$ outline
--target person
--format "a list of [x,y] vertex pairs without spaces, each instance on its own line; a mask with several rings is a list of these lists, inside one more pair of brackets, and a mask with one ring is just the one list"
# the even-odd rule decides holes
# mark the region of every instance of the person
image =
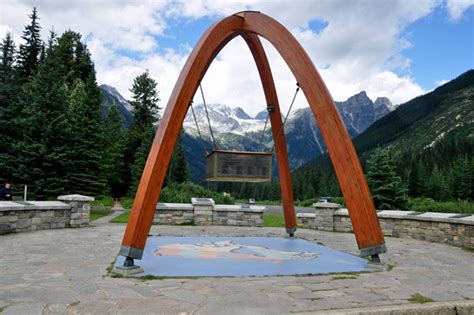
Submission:
[[12,185],[10,183],[6,183],[4,187],[5,188],[0,189],[0,200],[12,200],[12,194],[11,189]]

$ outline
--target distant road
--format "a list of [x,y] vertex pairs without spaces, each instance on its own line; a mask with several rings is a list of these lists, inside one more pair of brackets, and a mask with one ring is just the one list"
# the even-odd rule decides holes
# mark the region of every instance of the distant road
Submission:
[[[265,212],[274,213],[283,212],[282,206],[266,206]],[[297,213],[314,213],[315,209],[311,207],[295,207]]]

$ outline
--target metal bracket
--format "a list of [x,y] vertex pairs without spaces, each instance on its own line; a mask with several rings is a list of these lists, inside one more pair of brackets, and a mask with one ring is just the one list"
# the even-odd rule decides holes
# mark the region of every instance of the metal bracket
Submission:
[[365,248],[360,249],[360,257],[369,257],[370,255],[369,262],[370,264],[377,265],[383,265],[383,264],[380,259],[379,254],[385,253],[387,250],[385,243],[381,245]]
[[136,274],[144,272],[144,269],[134,264],[134,259],[130,257],[126,257],[122,266],[117,266],[113,271],[120,274],[127,276],[129,275]]
[[270,114],[271,113],[275,112],[275,109],[274,104],[267,104],[267,110]]
[[128,257],[134,259],[141,259],[143,256],[143,250],[141,249],[136,248],[122,245],[119,252],[119,255],[126,257]]
[[286,232],[288,233],[289,237],[294,237],[294,234],[297,229],[298,228],[294,227],[292,228],[286,228]]

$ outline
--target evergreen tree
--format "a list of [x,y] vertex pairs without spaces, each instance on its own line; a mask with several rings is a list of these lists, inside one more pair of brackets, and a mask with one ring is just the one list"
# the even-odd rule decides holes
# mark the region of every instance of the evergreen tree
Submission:
[[136,192],[144,169],[154,137],[155,131],[153,127],[151,127],[142,134],[142,141],[140,146],[134,155],[134,162],[131,167],[131,176],[132,180],[130,188],[130,195],[134,196]]
[[22,39],[26,42],[20,45],[19,49],[18,62],[18,71],[20,76],[22,80],[25,80],[33,74],[36,70],[39,64],[39,60],[43,45],[43,43],[40,37],[40,32],[41,28],[38,22],[37,10],[35,6],[31,15],[27,15],[30,19],[30,24],[26,26],[23,32]]
[[185,130],[181,130],[180,136],[178,136],[170,163],[168,171],[168,175],[165,181],[166,185],[171,182],[182,183],[188,181],[190,176],[189,172],[189,168],[186,159],[185,159],[183,143],[181,136]]
[[367,178],[369,186],[370,186],[374,203],[377,209],[403,209],[406,202],[406,195],[405,190],[402,185],[401,178],[396,174],[394,164],[389,154],[388,149],[377,149],[367,161],[368,167]]
[[443,201],[448,199],[450,194],[448,185],[445,178],[439,169],[435,166],[428,181],[427,188],[428,196],[433,199]]
[[13,120],[17,113],[15,100],[20,88],[15,79],[14,62],[15,64],[15,47],[11,33],[8,32],[0,45],[0,103],[0,134],[2,135],[2,139],[0,142],[0,182],[9,182],[13,181],[13,163],[12,144],[14,140],[15,128],[13,124]]
[[141,131],[146,131],[157,120],[156,117],[161,109],[158,105],[159,100],[156,81],[150,78],[148,70],[135,78],[131,89],[132,95],[132,100],[130,103],[133,108],[132,112],[133,114],[134,120],[131,127],[141,129]]
[[425,190],[426,172],[424,168],[422,160],[418,161],[414,160],[411,165],[411,169],[408,182],[408,187],[410,196],[415,197],[419,197],[423,195]]
[[125,155],[126,162],[130,169],[129,172],[130,193],[134,194],[138,185],[154,135],[154,129],[153,125],[157,120],[157,116],[160,109],[158,105],[159,100],[156,81],[150,77],[148,71],[136,77],[130,90],[132,93],[132,101],[129,103],[132,105],[133,121],[128,130],[127,149]]
[[14,73],[15,51],[15,45],[13,41],[12,34],[8,31],[5,37],[0,45],[1,58],[0,63],[0,78],[1,82],[8,82],[14,80]]
[[[95,73],[93,64],[91,60],[90,54],[85,44],[81,42],[81,34],[70,30],[63,33],[57,41],[58,43],[56,52],[60,61],[64,68],[64,77],[69,86],[73,86],[76,80],[80,79],[85,82],[93,76],[95,77]],[[54,42],[55,35],[52,31],[51,37]]]
[[22,137],[12,144],[15,160],[15,167],[14,172],[15,184],[28,184],[30,195],[43,199],[65,193],[65,189],[68,185],[66,174],[68,169],[65,151],[70,142],[65,131],[68,126],[66,114],[67,94],[67,88],[63,79],[61,63],[51,55],[46,58],[30,81],[24,85],[19,102],[21,110],[15,118],[15,126],[21,126],[21,133]]
[[451,181],[452,193],[452,197],[456,199],[472,199],[472,179],[474,176],[474,170],[469,166],[473,165],[469,161],[467,157],[460,157],[454,161],[452,169],[452,177]]
[[101,147],[100,128],[99,121],[100,117],[99,108],[99,102],[94,102],[94,90],[96,87],[92,82],[84,83],[81,79],[77,79],[75,84],[68,98],[67,119],[68,121],[67,134],[69,145],[65,150],[70,167],[68,167],[67,176],[69,183],[67,191],[76,193],[97,196],[106,192],[106,181],[101,156],[102,151]]
[[126,135],[125,131],[122,127],[123,123],[123,119],[120,115],[115,102],[109,109],[106,119],[104,129],[104,140],[103,145],[105,152],[103,155],[103,164],[108,185],[111,191],[113,197],[120,197],[126,194],[125,179],[125,163],[124,156],[126,144]]

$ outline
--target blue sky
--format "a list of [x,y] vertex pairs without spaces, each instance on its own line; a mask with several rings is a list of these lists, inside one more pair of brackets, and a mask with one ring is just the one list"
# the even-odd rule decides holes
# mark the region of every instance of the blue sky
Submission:
[[[283,0],[202,0],[198,1],[172,0],[137,1],[131,0],[103,1],[79,0],[73,1],[3,0],[0,15],[0,37],[10,30],[19,44],[21,33],[33,6],[37,6],[44,37],[52,26],[59,34],[69,28],[81,33],[91,52],[96,68],[99,83],[113,85],[128,99],[132,80],[148,68],[158,85],[164,107],[187,57],[201,35],[212,23],[230,14],[247,9],[257,10],[271,16],[288,28],[310,55],[335,100],[342,101],[364,89],[372,100],[385,95],[395,104],[401,104],[474,67],[474,0],[301,0],[297,1]],[[208,102],[241,107],[250,114],[255,114],[262,110],[264,99],[256,68],[245,44],[237,38],[226,46],[211,66],[203,81]],[[264,42],[274,75],[279,97],[284,110],[294,91],[295,79],[281,58],[271,46]],[[298,97],[295,108],[308,106],[304,98]]]
[[425,90],[433,89],[439,81],[452,79],[469,69],[474,68],[474,6],[467,10],[459,21],[454,22],[449,19],[449,15],[445,7],[437,7],[433,13],[409,25],[403,33],[408,37],[412,44],[412,47],[406,49],[404,53],[411,61],[410,68],[407,70]]

